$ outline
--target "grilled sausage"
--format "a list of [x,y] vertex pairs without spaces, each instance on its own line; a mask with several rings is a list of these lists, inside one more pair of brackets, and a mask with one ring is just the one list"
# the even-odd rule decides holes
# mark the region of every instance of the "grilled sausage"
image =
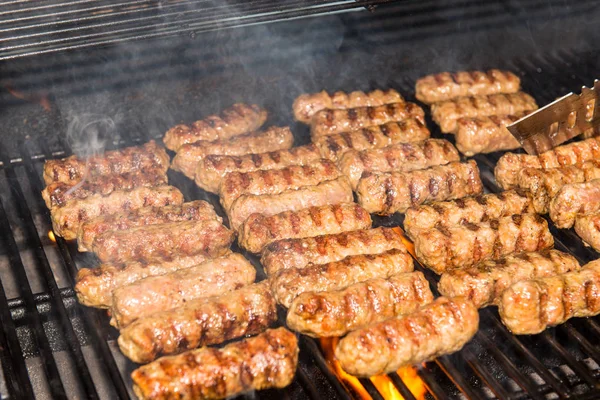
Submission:
[[360,230],[318,236],[307,238],[281,240],[268,245],[262,250],[261,263],[269,276],[274,274],[283,269],[298,268],[304,268],[311,264],[325,264],[343,259],[350,256],[365,254],[376,254],[395,249],[405,251],[406,249],[402,241],[402,236],[391,228],[381,227],[380,228]]
[[247,172],[265,169],[278,169],[293,165],[307,165],[319,160],[321,156],[318,149],[313,143],[309,145],[296,147],[289,149],[263,153],[250,154],[239,156],[210,155],[203,158],[198,164],[195,174],[195,181],[198,186],[207,191],[217,193],[223,179],[229,172]]
[[271,277],[271,289],[278,303],[288,308],[293,300],[301,294],[307,292],[321,292],[341,289],[356,283],[375,278],[387,278],[395,274],[413,271],[414,267],[412,258],[406,249],[395,249],[377,254],[363,254],[349,256],[341,260],[323,264],[311,264],[299,269],[295,268],[281,270]]
[[290,166],[280,169],[260,170],[242,173],[238,172],[233,172],[227,175],[222,182],[219,192],[221,204],[225,210],[229,210],[233,202],[242,195],[249,194],[253,195],[278,194],[288,190],[295,190],[307,186],[316,185],[322,182],[338,178],[343,175],[334,162],[325,159],[313,162],[309,165],[298,166],[300,165]]
[[552,200],[549,209],[551,219],[558,228],[569,228],[574,225],[576,217],[595,213],[600,211],[600,179],[596,179],[585,183],[571,184],[563,186]]
[[457,120],[461,118],[507,114],[516,114],[521,112],[537,110],[538,106],[532,96],[522,92],[507,94],[497,94],[483,95],[468,97],[461,97],[431,105],[431,114],[434,121],[439,125],[442,132],[447,133],[455,133],[458,127]]
[[371,107],[394,103],[400,103],[404,102],[404,98],[395,90],[389,89],[387,90],[376,90],[369,92],[356,91],[348,93],[340,91],[336,92],[331,95],[324,91],[318,93],[304,94],[297,97],[293,104],[294,117],[298,121],[309,124],[314,114],[324,109],[345,109],[370,106]]
[[471,156],[481,153],[488,153],[505,150],[510,150],[522,147],[518,141],[506,127],[525,116],[529,112],[524,112],[513,115],[496,115],[465,118],[459,118],[457,121],[457,128],[455,136],[455,143],[459,151],[467,156]]
[[366,229],[370,227],[372,222],[369,214],[361,207],[353,203],[343,203],[332,205],[312,206],[307,208],[285,211],[274,215],[252,214],[240,228],[238,239],[239,245],[251,252],[258,253],[267,245],[278,240],[295,238],[310,237],[325,234],[331,234],[360,229]]
[[581,269],[578,262],[572,255],[555,250],[549,250],[540,252],[529,252],[506,256],[496,260],[487,260],[469,268],[453,270],[443,274],[438,284],[438,289],[442,295],[449,297],[464,296],[474,303],[479,309],[492,304],[499,298],[503,291],[516,282],[560,274]]
[[486,71],[460,71],[455,73],[445,72],[426,76],[417,80],[415,90],[417,99],[424,103],[429,104],[449,100],[458,97],[481,95],[487,95],[499,93],[513,93],[519,91],[520,87],[520,80],[516,75],[509,71],[494,69]]
[[163,357],[134,371],[131,375],[134,383],[134,391],[140,400],[164,400],[176,398],[182,400],[225,399],[247,391],[271,388],[284,388],[292,382],[297,367],[299,350],[296,335],[283,328],[279,328],[267,331],[257,336],[229,344],[222,348],[210,348],[206,347],[175,356]]
[[62,159],[48,160],[44,163],[43,176],[45,182],[48,186],[53,182],[75,183],[84,179],[104,175],[116,175],[144,170],[150,168],[157,168],[166,173],[170,160],[165,150],[153,141],[140,146],[134,146],[112,151],[108,151],[100,155],[87,158],[80,158],[76,156],[72,156]]
[[97,236],[92,245],[92,250],[102,262],[125,263],[131,261],[138,261],[145,262],[169,258],[172,253],[184,256],[189,256],[199,253],[213,255],[230,246],[234,238],[234,232],[228,229],[217,220],[206,220],[202,221],[187,221],[143,226],[120,231],[109,231]]
[[263,131],[255,132],[230,139],[225,139],[212,142],[200,141],[184,145],[179,148],[176,155],[172,161],[171,168],[182,173],[190,179],[194,179],[196,170],[201,160],[208,155],[216,155],[239,156],[248,154],[268,152],[291,148],[294,140],[293,135],[288,127],[270,127]]
[[393,122],[389,122],[382,125],[366,127],[358,130],[317,137],[313,141],[320,151],[323,157],[336,161],[340,159],[345,152],[353,149],[358,151],[381,148],[398,143],[414,142],[424,140],[430,137],[430,133],[422,118],[409,118],[402,121]]
[[536,214],[519,214],[476,224],[470,223],[447,227],[437,227],[427,230],[420,231],[414,242],[417,259],[438,274],[440,274],[452,269],[469,267],[481,261],[492,259],[497,259],[511,253],[539,251],[552,247],[554,242],[545,219]]
[[360,179],[356,189],[358,201],[368,212],[387,215],[397,212],[405,212],[409,207],[435,201],[450,200],[479,194],[483,192],[483,187],[476,162],[472,160],[465,163],[455,162],[422,170],[406,172],[376,173],[367,173]]
[[147,363],[163,355],[176,354],[202,346],[219,344],[232,339],[261,333],[276,321],[277,317],[276,303],[268,288],[268,281],[246,286],[234,291],[210,298],[193,300],[176,309],[156,313],[144,318],[138,319],[121,331],[118,340],[119,347],[125,356],[137,363]]
[[238,103],[222,111],[222,115],[212,115],[188,125],[177,125],[167,131],[163,139],[166,147],[171,150],[176,151],[183,145],[199,141],[211,141],[229,139],[255,130],[261,127],[267,119],[267,111],[256,105],[250,105]]
[[560,146],[536,156],[524,154],[508,153],[504,154],[498,161],[495,168],[495,177],[497,182],[502,188],[507,189],[514,188],[517,184],[519,171],[525,168],[535,168],[542,169],[562,167],[572,165],[581,164],[587,161],[600,159],[600,138],[593,138]]
[[413,272],[394,275],[388,278],[376,278],[351,285],[341,290],[322,292],[306,292],[301,294],[292,302],[287,315],[287,324],[290,329],[312,337],[321,337],[342,336],[349,332],[395,317],[413,312],[422,306],[433,301],[433,295],[425,276],[420,272]]
[[453,161],[459,161],[460,157],[455,147],[445,139],[428,139],[420,142],[406,143],[399,143],[384,148],[359,151],[353,150],[344,153],[338,164],[343,173],[348,177],[354,189],[355,189],[364,172],[406,172],[414,170],[427,168],[433,166],[446,164]]
[[145,278],[129,285],[118,288],[113,291],[113,300],[111,310],[112,317],[111,324],[121,328],[128,325],[135,320],[158,312],[177,308],[195,299],[219,295],[237,289],[254,282],[256,271],[249,261],[239,254],[233,253],[226,256],[215,258],[193,267],[168,273],[164,275]]
[[311,136],[313,141],[319,137],[338,133],[358,130],[366,127],[380,125],[390,122],[397,121],[401,121],[410,118],[417,118],[424,121],[424,113],[423,109],[414,103],[406,102],[402,102],[373,107],[361,107],[348,109],[334,110],[322,110],[314,114],[311,124]]
[[76,239],[80,224],[100,216],[146,207],[160,207],[164,206],[182,204],[184,199],[182,194],[176,187],[163,185],[150,188],[146,187],[139,187],[129,190],[115,190],[107,196],[98,195],[91,195],[84,199],[74,199],[67,202],[61,207],[51,209],[51,216],[54,233],[68,240]]
[[[112,294],[114,290],[120,287],[128,285],[145,278],[153,276],[165,275],[165,274],[183,269],[189,268],[207,261],[210,257],[202,253],[191,256],[179,257],[175,256],[171,259],[164,261],[149,263],[132,262],[124,264],[102,264],[95,268],[83,268],[78,271],[76,281],[75,290],[80,303],[87,306],[101,308],[109,308],[112,304]],[[230,249],[223,249],[216,257],[230,254]]]
[[237,231],[240,227],[251,215],[256,213],[265,216],[269,216],[288,211],[297,211],[306,208],[324,206],[329,204],[348,203],[353,201],[352,189],[346,177],[341,176],[337,179],[323,182],[317,185],[304,187],[294,190],[289,190],[278,194],[270,195],[244,195],[235,200],[228,211],[230,226]]
[[574,227],[575,231],[580,237],[586,245],[590,246],[597,251],[600,252],[600,213],[595,213],[593,214],[584,215],[576,217]]
[[414,240],[419,231],[439,226],[448,227],[466,222],[471,223],[478,223],[513,215],[514,214],[522,214],[534,212],[531,200],[523,191],[515,190],[498,193],[486,194],[449,201],[437,202],[427,205],[422,205],[411,207],[406,211],[404,221],[404,229],[409,237]]
[[78,251],[91,251],[92,244],[97,236],[108,231],[125,230],[141,226],[171,222],[215,220],[222,222],[222,219],[216,213],[212,205],[206,201],[198,200],[179,205],[175,205],[163,207],[145,207],[134,210],[107,215],[98,217],[81,224],[77,233],[78,247]]
[[517,282],[503,292],[498,302],[498,310],[503,323],[512,333],[520,335],[540,333],[549,327],[558,325],[574,317],[591,317],[600,313],[600,261],[597,260],[587,264],[580,270],[559,275],[524,281]]
[[462,297],[450,298],[441,297],[412,313],[396,318],[392,318],[374,325],[350,333],[340,340],[335,350],[335,355],[344,370],[352,375],[366,377],[393,372],[404,366],[418,364],[435,358],[442,355],[459,351],[477,332],[479,324],[479,317],[477,309],[471,302]]

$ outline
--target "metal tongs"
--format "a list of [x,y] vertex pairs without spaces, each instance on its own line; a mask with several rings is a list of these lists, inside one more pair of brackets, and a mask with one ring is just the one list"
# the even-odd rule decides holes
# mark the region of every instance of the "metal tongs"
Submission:
[[570,93],[511,124],[507,128],[520,143],[527,153],[536,155],[551,149],[582,133],[598,133],[600,125],[600,80],[595,80],[593,88],[583,87],[580,95]]

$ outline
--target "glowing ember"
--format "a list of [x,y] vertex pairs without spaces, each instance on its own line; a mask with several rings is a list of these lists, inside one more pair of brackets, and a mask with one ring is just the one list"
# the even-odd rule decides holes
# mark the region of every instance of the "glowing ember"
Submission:
[[56,239],[54,234],[52,230],[51,229],[48,233],[48,235],[49,239],[53,242],[56,242]]
[[51,103],[47,95],[48,94],[27,94],[16,90],[9,85],[4,85],[5,88],[10,94],[19,99],[33,103],[39,104],[45,111],[49,112],[52,108]]

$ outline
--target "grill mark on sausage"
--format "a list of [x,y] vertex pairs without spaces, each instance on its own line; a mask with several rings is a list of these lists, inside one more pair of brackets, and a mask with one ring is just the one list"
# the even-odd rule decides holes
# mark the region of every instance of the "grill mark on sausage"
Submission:
[[[349,121],[353,123],[357,121],[358,115],[356,109],[348,109],[347,112],[347,117]],[[370,110],[373,108],[367,108],[370,117]]]
[[387,177],[384,182],[385,194],[385,198],[384,205],[386,210],[389,210],[393,206],[395,195],[394,187],[392,182],[391,177]]
[[435,177],[433,176],[432,176],[429,181],[428,189],[432,196],[437,196],[437,195],[439,192],[440,186],[439,188],[439,183]]
[[[300,232],[301,228],[301,220],[297,214],[298,213],[290,213],[289,217],[291,226],[292,228],[292,232],[296,235]],[[311,209],[311,217],[313,213]]]

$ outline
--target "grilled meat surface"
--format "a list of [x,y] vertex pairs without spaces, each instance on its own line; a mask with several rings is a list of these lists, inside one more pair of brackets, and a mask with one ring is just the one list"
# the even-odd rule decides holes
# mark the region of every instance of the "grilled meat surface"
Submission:
[[182,173],[190,179],[194,179],[196,171],[200,161],[204,158],[210,155],[241,156],[249,154],[260,153],[289,149],[293,146],[294,136],[288,127],[270,127],[262,131],[250,133],[230,139],[224,139],[211,142],[205,141],[199,141],[183,145],[178,149],[177,153],[172,162],[171,168]]
[[499,93],[511,93],[518,92],[520,88],[520,79],[513,73],[509,71],[494,69],[484,71],[460,71],[455,73],[445,72],[426,76],[417,80],[415,88],[416,98],[422,102],[428,104],[449,100],[458,97],[481,95],[487,95]]
[[313,206],[296,210],[285,211],[274,215],[252,214],[239,229],[238,242],[240,246],[251,252],[258,253],[267,245],[278,240],[311,237],[326,234],[332,234],[360,229],[366,229],[370,227],[372,222],[369,214],[361,207],[354,203],[345,202],[331,205]]
[[436,202],[426,205],[412,206],[405,211],[404,228],[408,236],[414,240],[419,231],[440,226],[447,227],[464,223],[478,223],[513,215],[514,214],[522,214],[534,212],[531,200],[524,192],[517,190],[512,190],[504,192],[487,194],[448,201]]
[[92,245],[92,250],[102,262],[123,263],[134,261],[147,262],[170,258],[173,253],[184,256],[189,256],[199,253],[211,255],[221,252],[223,248],[228,248],[234,240],[234,232],[228,229],[217,219],[210,220],[173,222],[136,227],[130,229],[104,232],[96,237]]
[[277,318],[276,303],[269,290],[267,280],[218,296],[190,301],[178,308],[153,314],[147,317],[139,319],[121,330],[118,343],[123,354],[133,361],[139,363],[146,363],[164,355],[176,354],[202,346],[219,344],[232,339],[261,333],[274,323]]
[[373,107],[361,107],[348,109],[334,110],[322,110],[314,114],[311,124],[311,136],[313,141],[319,137],[338,133],[358,130],[367,127],[380,125],[395,121],[401,121],[410,118],[418,118],[424,122],[424,113],[423,109],[414,103],[406,102],[402,102]]
[[518,335],[528,335],[540,333],[547,328],[563,323],[574,317],[591,317],[600,313],[600,259],[587,264],[580,270],[554,276],[522,281],[516,283],[503,292],[498,302],[498,310],[502,321],[511,332]]
[[162,185],[154,187],[139,187],[129,190],[115,190],[105,197],[99,194],[91,195],[84,199],[74,199],[67,202],[61,207],[51,209],[51,216],[54,233],[69,241],[77,238],[77,233],[81,224],[97,217],[145,207],[159,207],[182,204],[184,200],[181,192],[173,186]]
[[455,136],[455,143],[459,151],[467,156],[471,156],[481,153],[489,153],[499,151],[516,149],[521,146],[517,139],[514,137],[506,127],[528,114],[528,111],[510,115],[496,115],[461,118],[457,119],[457,128]]
[[401,251],[407,251],[402,241],[402,237],[391,228],[382,227],[373,229],[363,229],[335,234],[328,234],[305,238],[281,240],[268,245],[262,250],[261,263],[270,277],[282,269],[304,268],[312,264],[319,265],[341,260],[347,257],[357,255],[383,253],[390,250],[397,249]]
[[338,133],[319,137],[313,139],[314,144],[318,147],[323,157],[336,161],[340,159],[345,152],[353,149],[359,151],[386,147],[398,143],[404,143],[424,140],[430,137],[430,133],[422,118],[408,118],[401,121],[388,122],[384,124],[380,125],[366,127],[358,130]]
[[292,268],[282,270],[270,277],[271,283],[271,289],[278,303],[288,308],[294,299],[304,292],[321,292],[341,289],[356,283],[375,278],[387,278],[396,274],[413,271],[414,267],[413,260],[409,253],[404,249],[395,249],[377,254],[363,254],[350,256],[338,261],[333,261],[326,264],[311,264],[301,268]]
[[559,228],[570,228],[574,225],[576,217],[595,213],[600,211],[600,179],[596,179],[584,183],[570,184],[563,186],[552,200],[549,207],[550,216],[555,225]]
[[492,259],[498,259],[506,255],[513,253],[539,251],[553,247],[554,241],[550,232],[546,220],[536,214],[519,214],[511,216],[480,223],[464,223],[460,225],[445,227],[440,226],[419,232],[414,241],[416,258],[439,275],[451,269],[469,267],[481,261]]
[[472,267],[449,271],[443,274],[438,284],[438,289],[442,295],[449,297],[464,296],[479,308],[485,307],[495,303],[504,291],[514,283],[527,280],[562,274],[567,272],[579,270],[580,266],[577,260],[572,255],[555,250],[548,250],[540,252],[531,252],[509,255],[496,260],[490,260],[484,261]]
[[507,94],[499,94],[481,95],[469,97],[460,97],[450,100],[432,104],[431,109],[431,114],[434,121],[439,125],[442,132],[447,133],[455,133],[458,127],[457,119],[463,118],[507,114],[516,114],[522,112],[536,110],[538,107],[533,97],[523,92],[518,92]]
[[592,247],[596,251],[600,252],[600,213],[593,213],[595,214],[590,214],[576,217],[574,227],[575,231],[586,244]]
[[404,172],[378,173],[366,173],[360,180],[356,189],[358,201],[368,212],[386,215],[390,215],[396,212],[405,212],[409,207],[435,201],[450,200],[475,195],[482,193],[483,189],[479,174],[479,170],[475,161],[471,160],[465,163],[455,162],[422,170]]
[[350,333],[340,340],[335,350],[336,357],[345,371],[355,376],[368,377],[380,374],[393,372],[404,366],[419,364],[442,355],[459,351],[477,332],[479,325],[479,317],[477,309],[472,303],[463,297],[449,298],[441,297],[410,314],[390,319]]
[[101,155],[84,158],[73,156],[62,159],[47,160],[44,164],[43,177],[45,182],[48,186],[53,182],[75,183],[84,179],[105,175],[117,175],[156,168],[166,172],[169,166],[170,159],[165,150],[154,141],[150,141],[140,146],[135,146],[106,152]]
[[126,326],[137,319],[151,315],[158,312],[178,308],[194,299],[205,298],[222,294],[237,289],[254,282],[256,271],[249,261],[239,254],[233,253],[228,255],[208,260],[194,267],[171,272],[158,276],[149,277],[135,282],[129,285],[118,288],[113,291],[113,301],[111,309],[112,317],[111,324],[121,328]]
[[354,189],[365,172],[406,172],[449,163],[455,161],[460,161],[460,157],[455,147],[445,139],[428,139],[420,142],[406,143],[399,143],[384,148],[359,151],[353,150],[344,153],[338,164],[344,175],[348,177]]
[[292,382],[297,367],[299,350],[296,335],[283,328],[279,328],[267,331],[257,336],[229,344],[222,348],[213,348],[205,347],[175,356],[164,357],[133,371],[134,392],[140,400],[178,399],[183,400],[224,399],[247,391],[271,388],[283,388]]
[[217,194],[222,181],[227,174],[233,172],[238,172],[242,173],[247,172],[266,169],[279,169],[293,165],[309,165],[313,162],[318,161],[321,157],[319,150],[313,143],[305,146],[294,147],[290,149],[280,150],[270,152],[250,154],[239,156],[211,155],[204,157],[198,164],[195,174],[195,182],[200,188]]
[[288,211],[296,211],[311,207],[318,207],[331,204],[348,203],[353,201],[353,196],[352,189],[346,177],[341,176],[335,179],[323,182],[317,185],[301,187],[302,188],[288,190],[278,194],[268,195],[252,195],[250,194],[241,196],[235,200],[228,211],[229,222],[231,227],[236,230],[240,229],[243,223],[253,214],[260,214],[265,217]]
[[212,141],[228,139],[256,130],[264,124],[268,115],[267,111],[256,105],[250,105],[238,103],[222,111],[221,115],[212,115],[188,125],[183,124],[175,126],[167,131],[163,139],[166,147],[171,150],[176,151],[183,145],[199,141]]
[[525,168],[555,168],[578,164],[582,164],[587,161],[591,161],[600,159],[600,137],[596,137],[560,146],[536,156],[534,155],[511,153],[504,154],[498,161],[495,168],[495,176],[496,180],[501,187],[505,189],[510,189],[517,185],[519,171]]

